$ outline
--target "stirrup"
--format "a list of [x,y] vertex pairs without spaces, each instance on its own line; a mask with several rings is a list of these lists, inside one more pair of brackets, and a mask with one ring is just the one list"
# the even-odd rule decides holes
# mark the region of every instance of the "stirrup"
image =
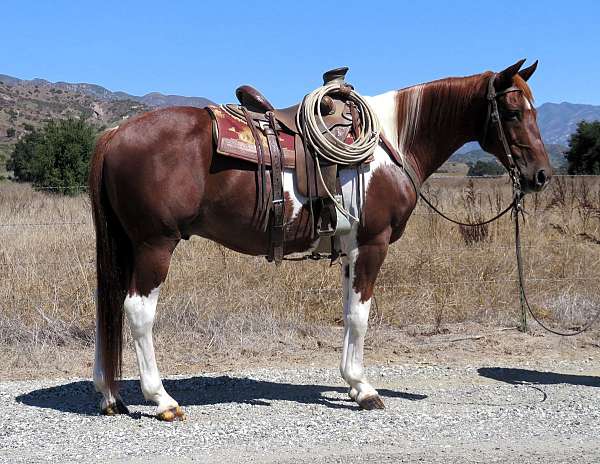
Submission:
[[333,204],[332,200],[326,198],[321,200],[321,209],[318,220],[317,225],[317,233],[319,237],[330,237],[334,235],[336,231],[336,222],[337,217],[335,205]]

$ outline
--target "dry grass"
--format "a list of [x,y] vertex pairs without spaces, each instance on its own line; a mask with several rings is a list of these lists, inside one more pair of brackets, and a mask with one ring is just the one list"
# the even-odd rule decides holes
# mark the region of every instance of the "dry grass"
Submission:
[[[180,360],[192,356],[190,347],[201,353],[237,357],[269,353],[273,355],[337,343],[341,321],[339,267],[323,262],[284,263],[279,269],[262,259],[242,256],[205,240],[195,238],[178,246],[160,301],[155,332],[159,349],[183,350]],[[2,183],[0,187],[0,345],[11,352],[15,368],[62,346],[63,353],[93,344],[94,308],[93,232],[87,196],[69,198],[34,191],[26,185]],[[519,319],[511,218],[507,217],[474,234],[452,225],[420,205],[411,219],[404,238],[392,246],[379,278],[372,315],[372,337],[392,327],[413,330],[416,324],[432,333],[441,333],[447,323],[472,322],[499,325],[515,325]],[[522,232],[530,301],[546,320],[566,326],[581,324],[600,302],[596,287],[600,269],[600,180],[596,178],[555,178],[546,192],[528,197],[525,203],[528,213]],[[476,220],[496,214],[510,201],[510,189],[505,179],[478,179],[470,186],[464,178],[432,179],[424,190],[444,211],[460,219]]]

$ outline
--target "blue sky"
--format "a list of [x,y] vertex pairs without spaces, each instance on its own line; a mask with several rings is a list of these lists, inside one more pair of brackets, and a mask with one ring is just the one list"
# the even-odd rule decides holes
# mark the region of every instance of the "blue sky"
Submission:
[[52,81],[89,82],[139,95],[152,91],[207,97],[218,102],[233,101],[237,85],[249,83],[264,91],[277,106],[291,104],[320,83],[323,70],[343,65],[350,66],[349,79],[361,93],[369,95],[443,77],[467,75],[489,70],[499,70],[521,58],[540,59],[540,68],[530,81],[538,104],[549,101],[600,104],[600,1],[529,1],[519,0],[500,2],[470,1],[312,1],[152,1],[31,1],[2,4],[0,72],[22,78],[42,77]]

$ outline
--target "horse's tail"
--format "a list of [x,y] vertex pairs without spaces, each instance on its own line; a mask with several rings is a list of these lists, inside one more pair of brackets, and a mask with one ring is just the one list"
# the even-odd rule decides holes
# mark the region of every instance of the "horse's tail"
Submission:
[[96,349],[101,355],[101,365],[105,384],[111,392],[116,392],[116,383],[121,374],[123,318],[123,305],[128,286],[131,252],[131,244],[110,203],[107,195],[103,177],[104,158],[110,141],[117,130],[111,130],[103,134],[98,141],[92,158],[89,179],[89,189],[96,235],[97,304],[96,341],[98,345]]

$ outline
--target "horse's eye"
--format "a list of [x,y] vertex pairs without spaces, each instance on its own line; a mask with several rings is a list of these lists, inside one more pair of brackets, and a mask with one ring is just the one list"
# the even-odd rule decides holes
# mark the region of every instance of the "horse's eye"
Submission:
[[508,110],[503,113],[503,119],[507,121],[513,121],[520,120],[521,118],[521,112],[516,110]]

